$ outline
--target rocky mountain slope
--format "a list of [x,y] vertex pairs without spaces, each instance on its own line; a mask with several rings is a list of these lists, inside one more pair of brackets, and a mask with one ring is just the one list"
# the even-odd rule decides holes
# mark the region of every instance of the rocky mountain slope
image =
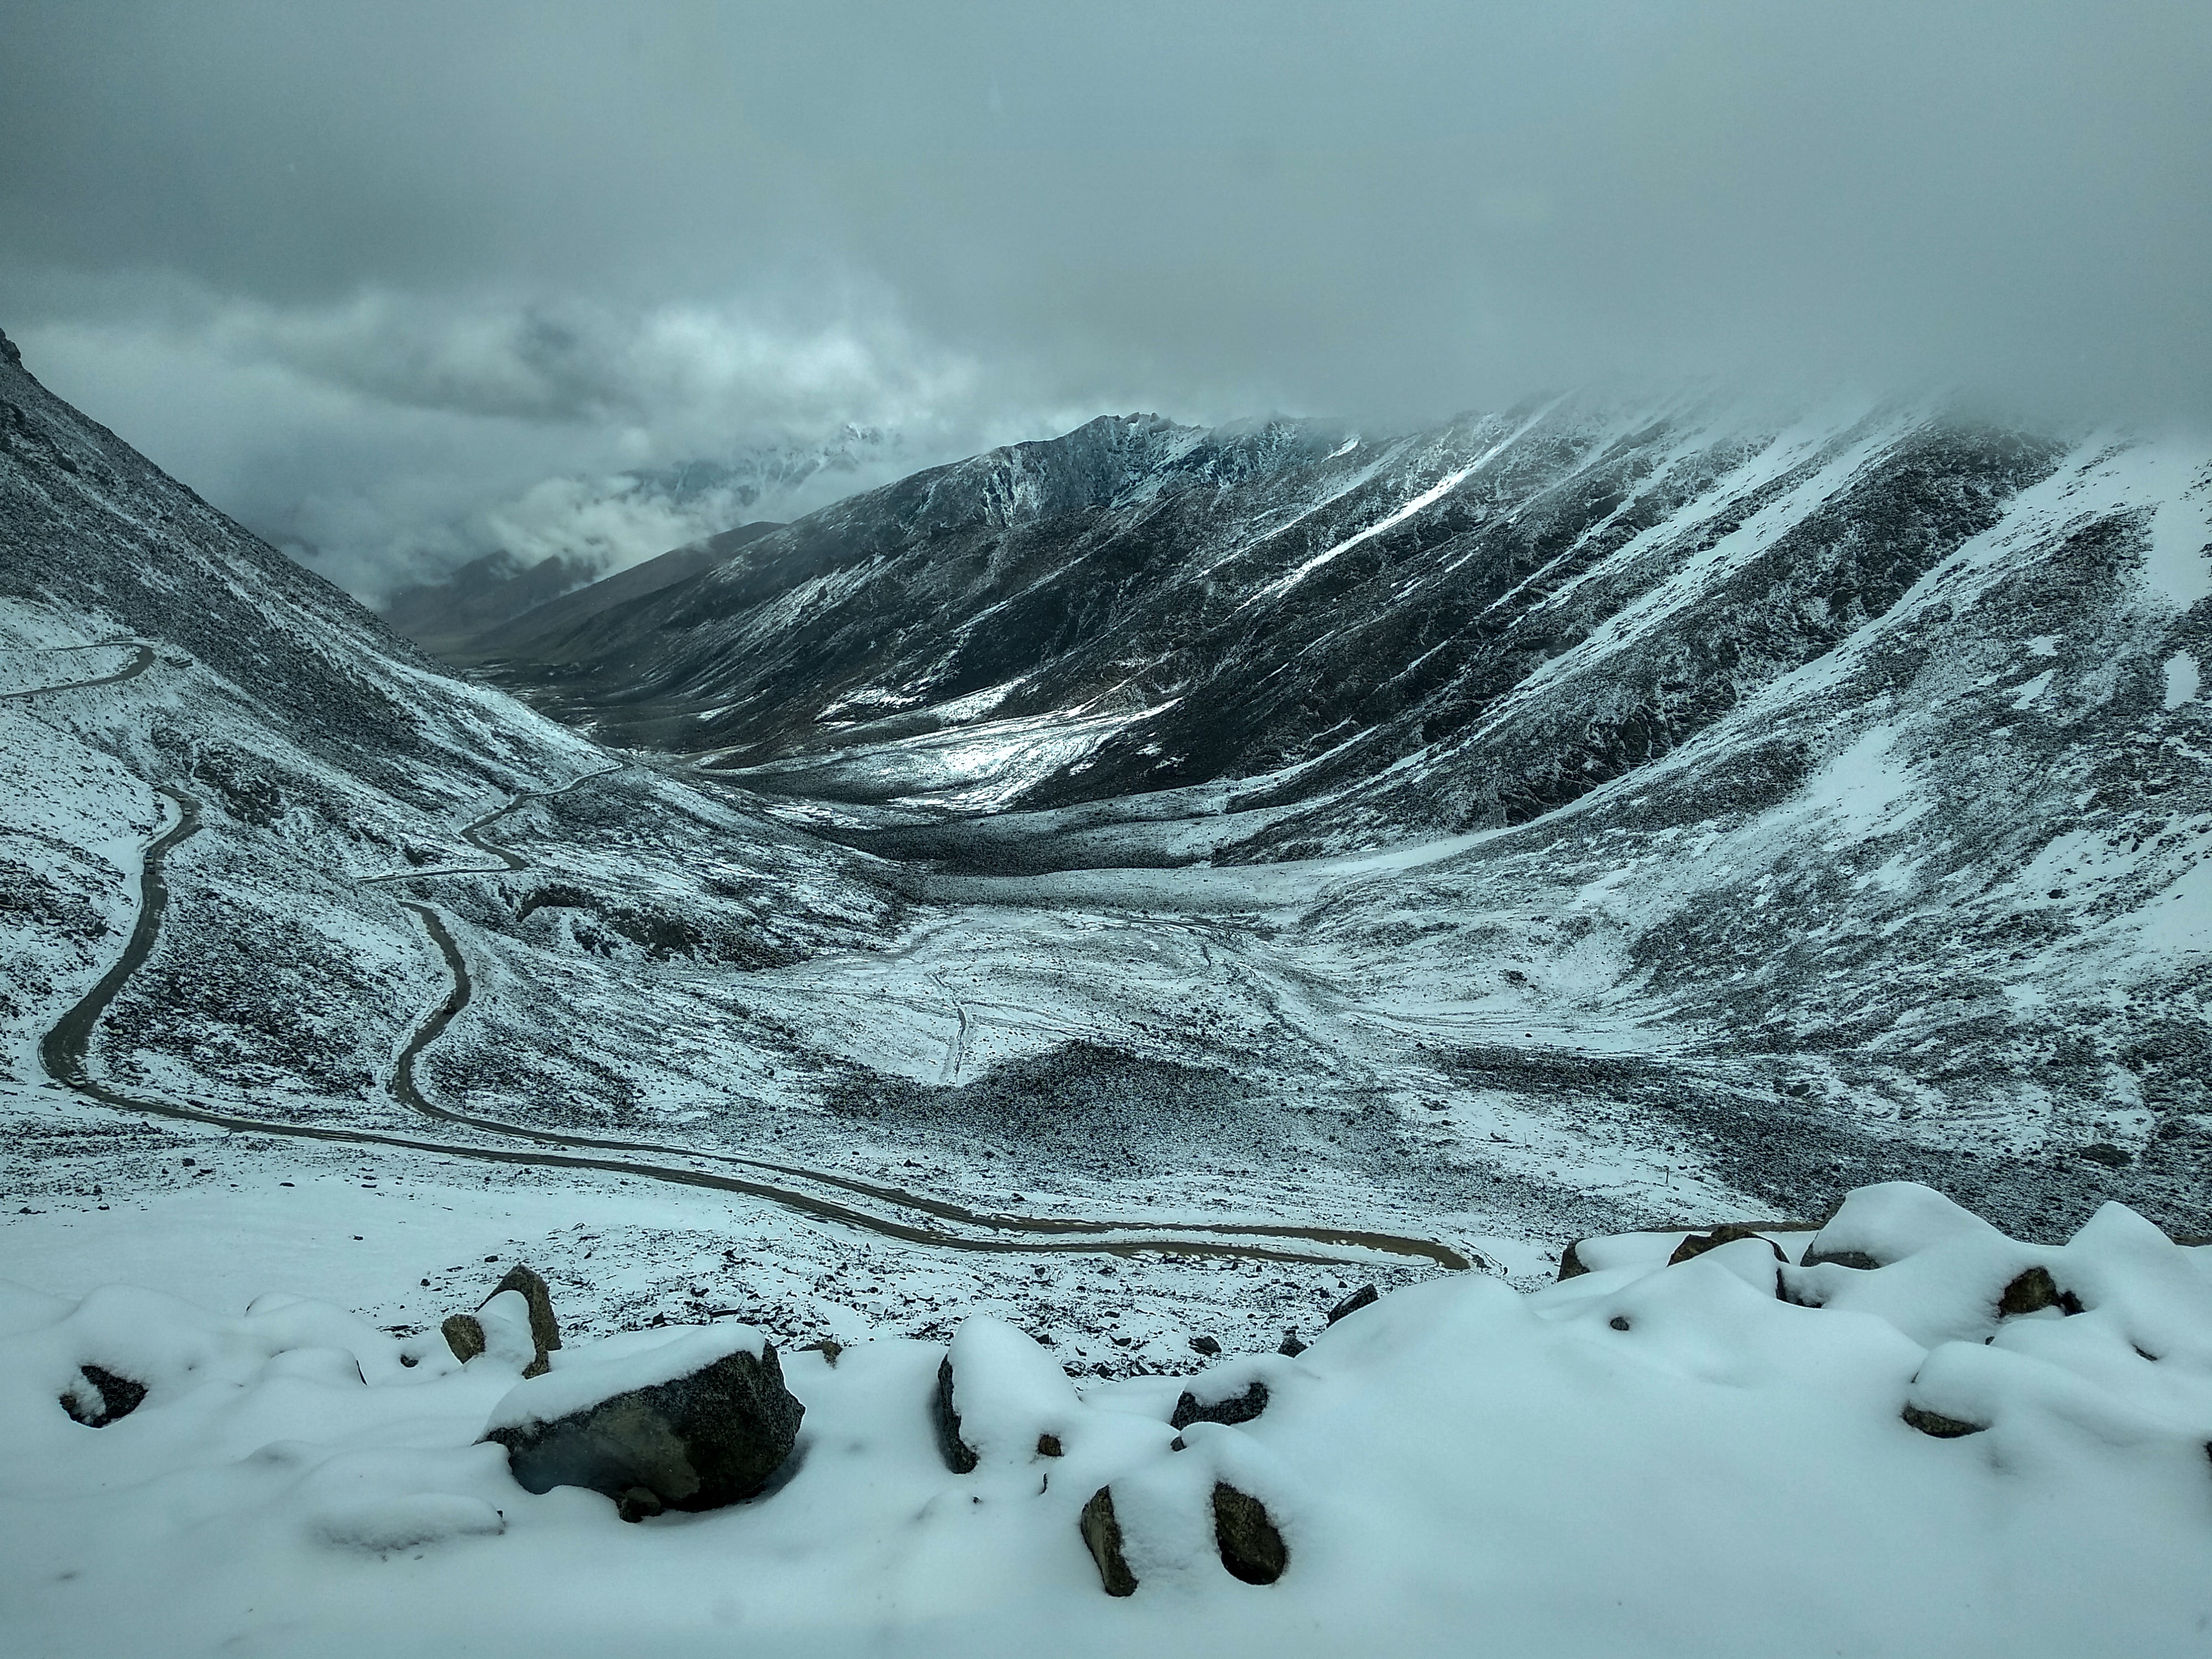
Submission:
[[1638,410],[1565,401],[1393,441],[1279,422],[1214,434],[1123,419],[920,476],[753,539],[709,568],[648,591],[562,600],[500,672],[588,735],[445,672],[37,386],[1,362],[5,908],[0,908],[13,1227],[98,1213],[99,1192],[167,1190],[125,1126],[277,1136],[271,1171],[348,1146],[422,1184],[497,1167],[570,1183],[640,1182],[744,1207],[779,1331],[823,1330],[858,1297],[913,1330],[937,1316],[850,1276],[853,1238],[998,1266],[1084,1366],[1161,1364],[1171,1334],[1129,1321],[1127,1285],[1077,1266],[1103,1248],[1230,1262],[1206,1316],[1251,1340],[1322,1271],[1397,1279],[1464,1263],[1540,1277],[1570,1235],[1717,1216],[1818,1212],[1854,1182],[1923,1178],[2021,1231],[2052,1233],[2118,1196],[2179,1233],[2204,1231],[2212,1127],[2205,1073],[2204,455],[2142,440],[2034,438],[1887,407],[1767,422],[1698,402]]
[[[2142,434],[2024,432],[1901,404],[1766,414],[1698,398],[1638,406],[1570,398],[1388,441],[1309,424],[1201,432],[1133,417],[980,457],[820,512],[540,654],[495,663],[491,676],[601,732],[693,751],[831,835],[957,875],[1333,860],[1319,868],[1400,875],[1334,886],[1292,924],[1337,983],[1361,976],[1449,1006],[1455,1030],[1495,1044],[1462,1076],[1495,1087],[1547,1068],[1511,1046],[1549,1022],[1656,1030],[1885,1130],[1943,1141],[1990,1127],[2115,1167],[2143,1158],[2183,1190],[2204,1170],[2212,804],[2200,665],[2212,652],[2212,449]],[[1632,1096],[1673,1088],[1640,1059],[1554,1075],[1557,1090]]]

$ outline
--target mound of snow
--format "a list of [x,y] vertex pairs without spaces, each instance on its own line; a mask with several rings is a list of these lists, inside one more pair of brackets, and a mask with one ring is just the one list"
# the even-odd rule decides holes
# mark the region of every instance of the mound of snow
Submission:
[[[37,1654],[368,1653],[422,1648],[523,1656],[802,1647],[813,1655],[1473,1653],[1561,1656],[2202,1656],[2212,1612],[2212,1250],[2176,1246],[2131,1212],[2109,1205],[2062,1247],[2021,1245],[1921,1191],[1874,1188],[1852,1199],[1831,1239],[1881,1265],[1784,1264],[1755,1237],[1669,1263],[1680,1235],[1599,1243],[1587,1273],[1528,1295],[1471,1273],[1403,1288],[1328,1328],[1302,1356],[1231,1359],[1202,1376],[1071,1384],[1018,1330],[978,1318],[954,1338],[951,1396],[975,1468],[948,1469],[930,1407],[945,1348],[896,1340],[790,1355],[787,1382],[807,1412],[796,1470],[750,1504],[622,1525],[609,1498],[573,1487],[526,1492],[482,1434],[488,1421],[532,1422],[758,1342],[731,1327],[574,1343],[534,1381],[387,1337],[317,1304],[284,1303],[225,1319],[149,1293],[109,1289],[72,1305],[11,1290],[1,1297],[0,1588],[12,1648]],[[62,1401],[88,1363],[144,1385],[143,1403],[101,1429],[75,1422]],[[1182,1395],[1215,1402],[1267,1382],[1265,1408],[1241,1421],[1169,1423]],[[1110,1508],[1130,1594],[1108,1595],[1081,1521]],[[2008,1288],[2033,1268],[2069,1299],[2008,1312]]]

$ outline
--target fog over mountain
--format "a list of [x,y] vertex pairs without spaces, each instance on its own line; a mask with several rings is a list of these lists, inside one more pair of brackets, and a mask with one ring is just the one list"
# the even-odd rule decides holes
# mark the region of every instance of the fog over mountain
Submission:
[[[993,3],[891,10],[847,3],[613,9],[577,5],[100,6],[24,0],[0,20],[0,315],[54,386],[227,508],[369,597],[496,550],[542,558],[598,535],[626,563],[725,525],[668,521],[615,479],[636,469],[823,443],[854,424],[899,434],[899,460],[851,486],[1139,409],[1203,424],[1273,412],[1414,424],[1591,380],[1960,384],[2012,404],[2200,420],[2212,379],[2212,125],[2201,118],[2212,21],[2194,5],[1509,6],[1127,5],[1079,16]],[[780,501],[766,516],[794,518],[828,495]]]

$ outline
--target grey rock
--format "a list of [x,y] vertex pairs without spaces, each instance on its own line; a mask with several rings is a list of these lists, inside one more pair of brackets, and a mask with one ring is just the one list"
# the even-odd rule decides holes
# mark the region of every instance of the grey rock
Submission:
[[1133,1595],[1139,1583],[1126,1561],[1121,1534],[1109,1488],[1101,1486],[1085,1504],[1079,1520],[1080,1534],[1097,1569],[1103,1590],[1111,1596],[1122,1597]]
[[962,1439],[960,1419],[953,1403],[954,1376],[950,1352],[940,1360],[932,1401],[932,1419],[940,1454],[949,1468],[956,1474],[970,1473],[978,1466],[978,1454]]
[[67,1391],[60,1396],[60,1404],[74,1420],[88,1427],[103,1428],[135,1411],[149,1393],[145,1385],[94,1364],[84,1364]]
[[1988,1425],[1951,1418],[1908,1403],[1902,1409],[1901,1415],[1904,1421],[1923,1434],[1942,1438],[1957,1438],[1984,1431]]
[[530,1330],[536,1352],[531,1365],[523,1373],[526,1378],[543,1374],[550,1369],[549,1352],[561,1348],[562,1341],[546,1280],[526,1265],[517,1264],[507,1272],[484,1302],[479,1304],[479,1311],[495,1296],[509,1290],[521,1293],[528,1307]]
[[1997,1302],[2000,1316],[2018,1316],[2056,1307],[2069,1316],[2083,1311],[2083,1304],[2074,1293],[2058,1286],[2047,1268],[2039,1265],[2025,1269],[2005,1286]]
[[1217,1483],[1212,1493],[1217,1544],[1222,1564],[1233,1576],[1248,1583],[1261,1585],[1275,1583],[1287,1568],[1289,1555],[1285,1544],[1263,1504],[1258,1499],[1224,1483]]
[[487,1351],[487,1338],[481,1322],[473,1314],[457,1314],[447,1317],[441,1324],[441,1334],[456,1358],[465,1364]]
[[584,1486],[617,1499],[627,1520],[650,1513],[647,1498],[665,1508],[694,1511],[715,1508],[755,1496],[768,1486],[791,1455],[805,1407],[785,1387],[775,1348],[766,1343],[761,1355],[732,1352],[682,1378],[617,1394],[552,1422],[491,1430],[484,1437],[507,1448],[513,1475],[527,1490],[540,1493],[562,1485]]
[[1332,1326],[1346,1316],[1380,1300],[1376,1285],[1370,1283],[1352,1292],[1331,1309],[1327,1316],[1328,1323]]
[[1816,1239],[1814,1248],[1809,1249],[1802,1263],[1805,1266],[1834,1265],[1857,1270],[1870,1271],[1878,1269],[1882,1264],[1868,1254],[1855,1250],[1838,1250],[1825,1251],[1820,1249]]
[[1198,1421],[1234,1425],[1254,1420],[1263,1413],[1271,1396],[1266,1382],[1255,1379],[1241,1393],[1216,1401],[1202,1401],[1189,1389],[1181,1393],[1170,1419],[1170,1426],[1179,1431]]
[[1768,1243],[1778,1261],[1786,1261],[1786,1255],[1778,1244],[1753,1230],[1738,1224],[1723,1224],[1705,1233],[1694,1233],[1680,1243],[1668,1260],[1670,1266],[1691,1260],[1723,1244],[1754,1238]]

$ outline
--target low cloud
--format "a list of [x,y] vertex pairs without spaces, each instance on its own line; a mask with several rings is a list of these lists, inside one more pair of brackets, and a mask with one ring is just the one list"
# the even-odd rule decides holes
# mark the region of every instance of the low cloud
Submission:
[[19,340],[33,370],[259,532],[369,602],[496,549],[530,562],[558,554],[611,571],[750,518],[793,516],[847,494],[993,444],[1060,430],[1088,413],[1040,407],[906,327],[881,297],[848,293],[808,318],[764,302],[677,303],[628,312],[584,301],[444,301],[372,290],[331,305],[291,307],[217,296],[185,284],[132,283],[74,299],[70,317],[24,329]]
[[[0,16],[0,316],[56,386],[252,522],[313,547],[359,591],[511,534],[533,489],[762,446],[821,444],[850,424],[900,434],[913,464],[1134,408],[1200,420],[1279,411],[1412,422],[1592,380],[1960,389],[2062,417],[2212,418],[2212,9],[2199,0],[1861,0],[1847,6],[1753,0],[1411,0],[942,3],[379,0],[198,0],[191,6],[13,0]],[[583,493],[619,518],[651,491],[596,483]]]

